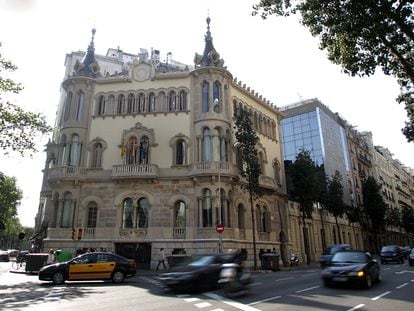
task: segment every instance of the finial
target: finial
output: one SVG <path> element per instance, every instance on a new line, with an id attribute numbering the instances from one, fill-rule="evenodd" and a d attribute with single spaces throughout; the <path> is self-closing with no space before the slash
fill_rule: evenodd
<path id="1" fill-rule="evenodd" d="M 96 32 L 96 30 L 94 27 L 92 30 L 92 35 L 91 42 L 92 44 L 94 40 L 94 36 Z"/>
<path id="2" fill-rule="evenodd" d="M 207 34 L 209 37 L 211 33 L 210 32 L 210 26 L 211 18 L 208 16 L 206 20 L 207 24 Z"/>

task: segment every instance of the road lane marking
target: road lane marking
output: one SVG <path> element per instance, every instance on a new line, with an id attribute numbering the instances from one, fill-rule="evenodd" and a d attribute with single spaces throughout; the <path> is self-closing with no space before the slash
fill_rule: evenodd
<path id="1" fill-rule="evenodd" d="M 294 277 L 285 277 L 287 278 L 276 279 L 275 282 L 281 281 L 285 280 L 294 279 Z"/>
<path id="2" fill-rule="evenodd" d="M 195 304 L 196 307 L 200 309 L 203 308 L 210 307 L 211 305 L 211 304 L 207 302 L 203 302 L 201 303 Z"/>
<path id="3" fill-rule="evenodd" d="M 183 300 L 187 302 L 193 302 L 201 300 L 198 298 L 187 298 Z"/>
<path id="4" fill-rule="evenodd" d="M 188 294 L 179 294 L 181 295 L 176 295 L 177 298 L 186 298 L 191 296 Z"/>
<path id="5" fill-rule="evenodd" d="M 254 286 L 261 285 L 264 283 L 260 282 L 255 282 L 257 283 L 253 283 L 248 286 Z"/>
<path id="6" fill-rule="evenodd" d="M 308 288 L 301 290 L 295 292 L 295 293 L 299 293 L 307 291 L 321 287 L 319 286 L 315 286 L 313 287 Z"/>
<path id="7" fill-rule="evenodd" d="M 360 304 L 352 308 L 347 310 L 348 311 L 353 311 L 364 307 L 366 305 L 364 304 Z"/>
<path id="8" fill-rule="evenodd" d="M 204 295 L 208 297 L 219 301 L 229 305 L 235 308 L 239 309 L 243 311 L 262 311 L 248 305 L 243 304 L 238 302 L 227 299 L 219 295 L 215 294 L 211 292 L 204 293 Z"/>
<path id="9" fill-rule="evenodd" d="M 382 270 L 386 271 L 384 270 L 390 270 L 392 268 L 383 268 Z"/>
<path id="10" fill-rule="evenodd" d="M 377 300 L 390 293 L 392 292 L 390 291 L 386 291 L 388 292 L 385 292 L 380 295 L 370 299 L 372 300 L 373 301 Z"/>
<path id="11" fill-rule="evenodd" d="M 408 285 L 408 283 L 405 283 L 401 285 L 396 287 L 398 289 L 402 288 Z"/>
<path id="12" fill-rule="evenodd" d="M 269 301 L 278 299 L 282 297 L 283 296 L 276 296 L 272 297 L 265 299 L 253 302 L 248 304 L 249 306 L 252 305 L 253 305 Z"/>

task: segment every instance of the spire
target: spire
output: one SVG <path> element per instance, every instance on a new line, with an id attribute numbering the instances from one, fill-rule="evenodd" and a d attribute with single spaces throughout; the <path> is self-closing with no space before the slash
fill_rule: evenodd
<path id="1" fill-rule="evenodd" d="M 224 62 L 220 57 L 219 53 L 215 50 L 213 43 L 213 39 L 211 35 L 210 28 L 210 24 L 211 20 L 209 16 L 208 16 L 206 20 L 207 24 L 207 31 L 205 35 L 205 46 L 203 55 L 196 54 L 194 61 L 196 65 L 204 67 L 206 66 L 210 66 L 223 67 Z"/>
<path id="2" fill-rule="evenodd" d="M 77 61 L 74 68 L 77 75 L 87 76 L 91 77 L 96 78 L 99 73 L 99 66 L 95 58 L 94 38 L 96 31 L 95 27 L 92 30 L 92 34 L 91 41 L 88 47 L 87 52 L 84 58 L 81 63 Z"/>

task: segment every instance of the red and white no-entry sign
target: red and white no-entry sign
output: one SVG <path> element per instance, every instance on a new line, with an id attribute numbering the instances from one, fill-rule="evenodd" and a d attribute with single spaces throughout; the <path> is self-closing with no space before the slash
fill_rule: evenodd
<path id="1" fill-rule="evenodd" d="M 216 227 L 216 232 L 221 234 L 222 232 L 223 234 L 224 228 L 223 224 L 217 224 Z"/>

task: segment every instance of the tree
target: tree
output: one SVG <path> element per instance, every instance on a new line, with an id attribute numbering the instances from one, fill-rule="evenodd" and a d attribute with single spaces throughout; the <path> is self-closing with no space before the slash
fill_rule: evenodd
<path id="1" fill-rule="evenodd" d="M 364 211 L 369 220 L 375 235 L 378 244 L 378 234 L 384 226 L 385 222 L 385 217 L 387 206 L 380 192 L 381 190 L 381 185 L 377 183 L 374 177 L 370 176 L 362 182 L 362 191 L 363 197 Z M 379 245 L 376 245 L 376 249 L 379 249 Z"/>
<path id="2" fill-rule="evenodd" d="M 254 270 L 258 269 L 257 268 L 256 233 L 254 205 L 254 200 L 260 195 L 259 178 L 261 172 L 256 145 L 258 143 L 259 139 L 253 128 L 249 112 L 245 109 L 242 108 L 237 111 L 235 118 L 235 127 L 236 131 L 235 135 L 237 142 L 236 144 L 241 158 L 241 165 L 239 165 L 240 173 L 242 177 L 246 178 L 247 184 L 242 184 L 242 188 L 248 192 L 249 196 L 251 214 L 252 224 L 253 251 L 254 261 Z"/>
<path id="3" fill-rule="evenodd" d="M 401 214 L 401 224 L 404 229 L 405 229 L 406 233 L 414 233 L 414 209 L 408 206 L 403 206 Z"/>
<path id="4" fill-rule="evenodd" d="M 393 227 L 399 227 L 401 232 L 401 215 L 400 211 L 398 207 L 390 207 L 386 209 L 385 217 L 384 221 L 386 225 Z"/>
<path id="5" fill-rule="evenodd" d="M 321 49 L 327 51 L 329 60 L 342 66 L 344 72 L 353 76 L 371 76 L 379 66 L 385 74 L 395 76 L 402 90 L 397 102 L 405 105 L 408 119 L 402 131 L 409 142 L 414 141 L 414 69 L 413 65 L 414 59 L 414 21 L 412 17 L 414 9 L 412 1 L 396 0 L 381 1 L 373 0 L 331 0 L 327 1 L 311 0 L 262 0 L 257 4 L 253 6 L 253 15 L 259 14 L 263 19 L 271 15 L 286 16 L 299 12 L 302 17 L 301 23 L 308 28 L 313 36 L 319 36 Z"/>
<path id="6" fill-rule="evenodd" d="M 338 217 L 340 217 L 344 214 L 346 210 L 346 206 L 343 200 L 343 186 L 341 183 L 342 177 L 339 171 L 335 171 L 335 175 L 333 175 L 331 179 L 328 180 L 327 195 L 326 207 L 329 212 L 334 216 L 337 228 L 338 235 L 339 239 L 339 243 L 342 243 L 342 237 L 341 239 L 340 229 L 338 221 Z"/>
<path id="7" fill-rule="evenodd" d="M 0 147 L 6 155 L 11 151 L 15 151 L 23 155 L 30 153 L 32 151 L 37 151 L 35 141 L 35 139 L 39 133 L 45 134 L 51 131 L 52 129 L 46 122 L 44 116 L 38 113 L 29 112 L 16 105 L 9 102 L 3 102 L 1 97 L 2 93 L 11 92 L 17 94 L 23 89 L 21 85 L 8 78 L 3 77 L 3 71 L 14 71 L 18 68 L 9 61 L 4 59 L 0 52 Z"/>
<path id="8" fill-rule="evenodd" d="M 16 179 L 14 177 L 10 177 L 3 175 L 0 171 L 0 232 L 6 228 L 6 224 L 17 215 L 17 207 L 19 204 L 22 197 L 22 191 L 17 187 L 16 183 Z"/>
<path id="9" fill-rule="evenodd" d="M 319 190 L 318 181 L 318 174 L 315 165 L 310 156 L 310 152 L 306 150 L 302 150 L 296 157 L 294 162 L 286 167 L 287 174 L 290 181 L 291 188 L 288 190 L 288 194 L 291 200 L 299 203 L 299 206 L 302 217 L 303 229 L 303 239 L 307 260 L 307 264 L 311 264 L 311 257 L 309 244 L 308 233 L 306 226 L 306 218 L 312 218 L 313 206 L 314 202 L 318 200 L 318 188 Z"/>

